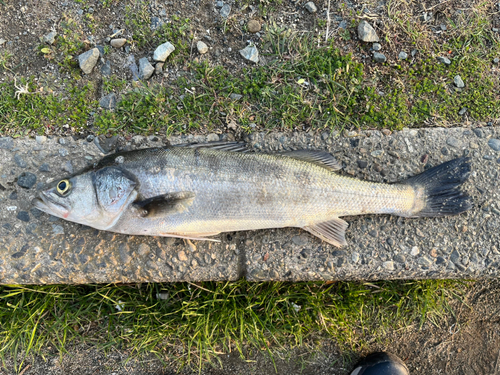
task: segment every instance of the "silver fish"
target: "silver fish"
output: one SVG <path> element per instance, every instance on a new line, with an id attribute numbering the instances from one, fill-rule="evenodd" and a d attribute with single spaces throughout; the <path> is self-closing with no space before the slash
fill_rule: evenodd
<path id="1" fill-rule="evenodd" d="M 471 169 L 469 158 L 454 159 L 397 184 L 376 183 L 343 176 L 335 172 L 341 167 L 329 153 L 321 151 L 299 151 L 271 154 L 239 152 L 245 149 L 236 143 L 214 147 L 170 147 L 146 149 L 115 154 L 104 158 L 93 166 L 75 174 L 55 181 L 44 189 L 33 203 L 38 209 L 55 216 L 102 230 L 133 235 L 167 236 L 194 239 L 203 239 L 224 232 L 270 228 L 299 227 L 335 246 L 346 246 L 345 233 L 348 224 L 339 217 L 366 214 L 389 214 L 407 217 L 430 217 L 460 214 L 472 207 L 471 199 L 462 189 L 463 182 L 468 178 Z"/>

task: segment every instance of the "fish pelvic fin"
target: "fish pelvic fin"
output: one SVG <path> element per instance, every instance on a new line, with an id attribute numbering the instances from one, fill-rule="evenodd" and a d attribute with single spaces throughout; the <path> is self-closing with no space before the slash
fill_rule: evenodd
<path id="1" fill-rule="evenodd" d="M 135 201 L 134 205 L 139 211 L 141 217 L 146 217 L 150 218 L 168 215 L 169 214 L 184 212 L 193 202 L 195 194 L 191 192 L 177 192 L 173 193 L 169 193 L 157 196 L 140 201 Z"/>
<path id="2" fill-rule="evenodd" d="M 417 217 L 436 217 L 452 215 L 456 215 L 466 211 L 473 207 L 473 203 L 471 198 L 462 188 L 463 183 L 467 180 L 471 172 L 470 157 L 462 157 L 443 163 L 405 181 L 403 183 L 411 186 L 415 189 L 417 197 L 414 206 L 414 211 L 402 216 Z"/>
<path id="3" fill-rule="evenodd" d="M 314 224 L 302 228 L 317 237 L 337 247 L 341 247 L 347 245 L 345 238 L 345 232 L 348 226 L 347 222 L 339 218 L 335 218 L 328 221 Z"/>

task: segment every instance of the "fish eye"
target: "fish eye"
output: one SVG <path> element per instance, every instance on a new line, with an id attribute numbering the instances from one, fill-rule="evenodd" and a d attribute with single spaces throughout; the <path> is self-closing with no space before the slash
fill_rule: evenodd
<path id="1" fill-rule="evenodd" d="M 59 182 L 56 187 L 59 194 L 63 196 L 68 194 L 71 188 L 71 184 L 69 181 L 69 180 L 64 179 Z"/>

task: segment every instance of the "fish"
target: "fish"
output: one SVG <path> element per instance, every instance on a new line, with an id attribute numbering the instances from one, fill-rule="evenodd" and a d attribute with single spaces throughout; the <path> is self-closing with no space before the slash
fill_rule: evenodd
<path id="1" fill-rule="evenodd" d="M 178 237 L 193 240 L 212 240 L 220 233 L 274 228 L 299 227 L 324 241 L 338 247 L 347 245 L 345 235 L 348 223 L 341 217 L 370 214 L 386 214 L 412 218 L 456 215 L 473 208 L 472 199 L 462 187 L 471 172 L 470 158 L 464 157 L 451 160 L 400 182 L 389 184 L 362 180 L 340 174 L 341 165 L 329 152 L 318 150 L 302 150 L 273 153 L 248 152 L 246 145 L 235 142 L 223 143 L 217 144 L 170 146 L 122 152 L 107 156 L 90 166 L 72 175 L 55 180 L 43 188 L 38 197 L 32 202 L 35 207 L 51 215 L 101 230 L 131 235 Z"/>

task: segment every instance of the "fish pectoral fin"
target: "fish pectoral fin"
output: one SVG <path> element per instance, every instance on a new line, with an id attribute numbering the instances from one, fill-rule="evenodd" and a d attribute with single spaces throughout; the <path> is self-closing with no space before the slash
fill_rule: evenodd
<path id="1" fill-rule="evenodd" d="M 215 242 L 220 242 L 220 240 L 206 237 L 213 236 L 220 234 L 220 232 L 211 232 L 209 233 L 161 233 L 160 235 L 164 237 L 173 237 L 180 238 L 188 240 L 203 240 Z"/>
<path id="2" fill-rule="evenodd" d="M 280 152 L 281 155 L 293 158 L 299 160 L 303 160 L 323 167 L 329 170 L 333 171 L 337 171 L 342 169 L 342 164 L 338 161 L 329 153 L 325 151 L 303 150 L 299 150 L 295 151 Z"/>
<path id="3" fill-rule="evenodd" d="M 195 194 L 191 192 L 178 192 L 174 193 L 169 193 L 157 196 L 140 201 L 135 201 L 134 205 L 139 211 L 141 216 L 151 218 L 176 213 L 184 212 L 193 202 Z"/>
<path id="4" fill-rule="evenodd" d="M 345 238 L 345 232 L 348 226 L 347 222 L 339 218 L 335 218 L 331 220 L 311 225 L 302 228 L 305 230 L 325 241 L 335 246 L 339 247 L 347 245 Z"/>

